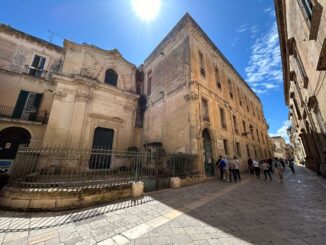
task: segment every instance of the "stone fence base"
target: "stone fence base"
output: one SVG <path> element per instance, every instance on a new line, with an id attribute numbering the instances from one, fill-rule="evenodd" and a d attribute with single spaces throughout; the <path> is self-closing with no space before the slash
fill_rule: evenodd
<path id="1" fill-rule="evenodd" d="M 133 197 L 134 198 L 142 197 L 144 193 L 144 182 L 135 182 L 132 183 L 106 187 L 97 187 L 69 188 L 65 189 L 53 188 L 26 188 L 10 186 L 5 186 L 0 193 L 0 207 L 6 209 L 22 211 L 56 211 L 88 207 L 102 203 L 116 201 L 120 199 Z M 205 182 L 206 178 L 203 176 L 192 176 L 184 178 L 175 177 L 171 178 L 170 187 L 173 188 L 179 188 L 181 187 Z"/>
<path id="2" fill-rule="evenodd" d="M 40 189 L 36 188 L 29 188 L 5 187 L 0 191 L 0 206 L 5 209 L 25 211 L 53 211 L 64 210 L 87 207 L 98 204 L 117 200 L 130 197 L 132 192 L 131 184 L 124 184 L 126 185 L 112 186 L 104 188 L 93 188 L 67 189 L 45 188 Z"/>

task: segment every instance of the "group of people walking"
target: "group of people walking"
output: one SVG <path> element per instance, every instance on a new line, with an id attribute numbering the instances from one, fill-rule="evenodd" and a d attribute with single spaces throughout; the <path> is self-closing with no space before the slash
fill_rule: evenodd
<path id="1" fill-rule="evenodd" d="M 286 160 L 280 159 L 275 157 L 273 158 L 265 159 L 258 161 L 252 158 L 248 158 L 248 168 L 251 175 L 255 175 L 259 179 L 262 171 L 264 173 L 265 181 L 269 178 L 272 182 L 272 174 L 277 174 L 279 183 L 283 182 L 283 173 L 287 165 L 290 168 L 293 174 L 295 174 L 294 163 L 295 165 L 294 159 Z M 239 165 L 239 161 L 236 156 L 232 158 L 220 156 L 216 163 L 217 169 L 219 169 L 219 174 L 220 180 L 232 182 L 232 181 L 236 182 L 241 179 Z"/>
<path id="2" fill-rule="evenodd" d="M 220 175 L 220 179 L 223 180 L 227 180 L 230 182 L 232 182 L 232 177 L 234 181 L 235 182 L 240 181 L 241 179 L 240 171 L 239 166 L 239 160 L 236 158 L 238 157 L 230 158 L 220 156 L 216 163 L 217 168 L 219 169 Z"/>
<path id="3" fill-rule="evenodd" d="M 256 175 L 257 178 L 261 178 L 260 177 L 261 170 L 263 170 L 264 176 L 266 181 L 268 177 L 272 181 L 272 174 L 275 172 L 278 177 L 278 182 L 283 182 L 283 173 L 285 170 L 287 164 L 291 170 L 292 174 L 295 174 L 294 163 L 295 163 L 293 158 L 289 160 L 284 161 L 284 160 L 280 158 L 275 157 L 273 158 L 265 159 L 258 161 L 252 158 L 248 158 L 248 165 L 249 171 L 251 175 Z"/>

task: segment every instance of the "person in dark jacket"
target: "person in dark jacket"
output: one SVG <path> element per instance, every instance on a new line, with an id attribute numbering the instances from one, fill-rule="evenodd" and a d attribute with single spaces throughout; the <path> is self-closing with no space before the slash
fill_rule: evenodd
<path id="1" fill-rule="evenodd" d="M 220 156 L 218 161 L 217 165 L 220 170 L 220 180 L 222 180 L 223 182 L 224 176 L 224 169 L 226 165 L 226 163 L 224 159 L 223 160 L 222 156 Z"/>
<path id="2" fill-rule="evenodd" d="M 253 161 L 250 157 L 248 160 L 248 168 L 251 176 L 252 175 L 254 174 Z"/>
<path id="3" fill-rule="evenodd" d="M 291 170 L 293 175 L 294 174 L 295 174 L 294 166 L 295 162 L 293 158 L 289 161 L 289 167 Z"/>

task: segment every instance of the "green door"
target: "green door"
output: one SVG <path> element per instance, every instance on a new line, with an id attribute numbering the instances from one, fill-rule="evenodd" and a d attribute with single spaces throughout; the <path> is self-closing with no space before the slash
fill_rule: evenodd
<path id="1" fill-rule="evenodd" d="M 206 176 L 214 176 L 214 165 L 213 160 L 212 147 L 211 138 L 209 133 L 207 129 L 206 128 L 203 132 L 203 140 L 204 156 L 204 160 L 205 172 Z"/>

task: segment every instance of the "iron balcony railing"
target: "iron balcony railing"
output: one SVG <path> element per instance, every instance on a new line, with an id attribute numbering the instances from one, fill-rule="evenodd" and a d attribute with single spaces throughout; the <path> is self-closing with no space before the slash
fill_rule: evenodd
<path id="1" fill-rule="evenodd" d="M 9 184 L 25 187 L 45 188 L 48 187 L 64 188 L 87 187 L 106 188 L 112 186 L 116 186 L 150 178 L 169 177 L 178 176 L 182 177 L 189 176 L 198 175 L 197 155 L 181 154 L 158 154 L 143 152 L 129 151 L 125 152 L 102 149 L 79 149 L 57 148 L 36 148 L 20 147 L 13 165 L 10 171 L 11 174 Z"/>
<path id="2" fill-rule="evenodd" d="M 0 105 L 0 119 L 2 118 L 15 119 L 19 119 L 29 121 L 41 122 L 41 123 L 45 124 L 48 122 L 49 114 L 46 112 L 48 111 L 40 111 L 36 110 L 32 111 L 24 111 L 24 109 L 19 109 L 19 108 L 2 105 Z"/>
<path id="3" fill-rule="evenodd" d="M 26 74 L 35 77 L 39 78 L 43 78 L 47 80 L 53 79 L 52 78 L 52 73 L 51 73 L 46 70 L 41 69 L 34 67 L 30 67 L 29 65 L 25 65 L 24 70 L 24 74 Z"/>

